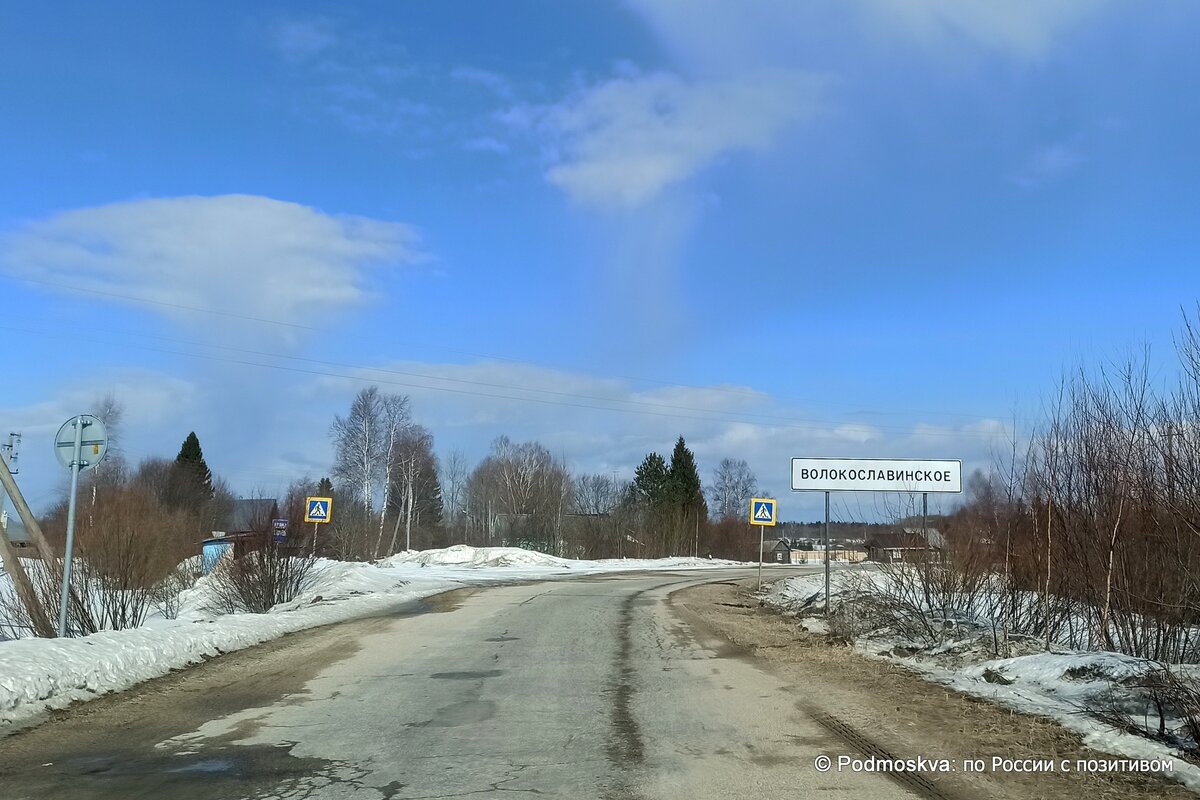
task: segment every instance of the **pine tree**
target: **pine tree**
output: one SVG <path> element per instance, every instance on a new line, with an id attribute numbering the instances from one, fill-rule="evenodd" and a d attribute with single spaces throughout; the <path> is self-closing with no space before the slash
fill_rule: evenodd
<path id="1" fill-rule="evenodd" d="M 323 477 L 318 483 L 316 491 L 316 496 L 323 497 L 331 497 L 333 493 L 333 485 L 331 480 L 327 477 Z"/>

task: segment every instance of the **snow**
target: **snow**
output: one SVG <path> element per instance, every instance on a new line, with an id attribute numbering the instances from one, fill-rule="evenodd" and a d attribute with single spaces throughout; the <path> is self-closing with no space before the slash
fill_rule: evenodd
<path id="1" fill-rule="evenodd" d="M 202 578 L 179 596 L 180 611 L 176 620 L 153 616 L 139 629 L 104 631 L 74 639 L 25 638 L 0 642 L 0 731 L 37 723 L 51 710 L 129 687 L 229 652 L 249 647 L 296 631 L 392 610 L 404 603 L 456 588 L 606 572 L 716 568 L 747 565 L 729 561 L 686 558 L 577 561 L 510 547 L 476 548 L 461 545 L 443 549 L 399 554 L 373 564 L 319 560 L 312 585 L 301 596 L 264 614 L 215 615 L 206 610 L 210 596 L 209 578 Z M 8 576 L 0 575 L 0 592 L 12 590 Z"/>
<path id="2" fill-rule="evenodd" d="M 1009 648 L 1021 654 L 1006 658 L 992 658 L 992 633 L 967 626 L 939 646 L 923 646 L 899 637 L 885 628 L 858 637 L 853 645 L 867 656 L 895 662 L 931 680 L 969 695 L 988 699 L 1017 711 L 1049 717 L 1081 735 L 1085 746 L 1123 758 L 1173 760 L 1173 771 L 1165 775 L 1196 791 L 1200 791 L 1200 766 L 1189 763 L 1180 752 L 1167 745 L 1123 731 L 1094 717 L 1086 709 L 1103 707 L 1112 693 L 1138 718 L 1150 709 L 1133 707 L 1134 693 L 1120 691 L 1122 682 L 1132 681 L 1161 666 L 1154 661 L 1114 652 L 1073 650 L 1056 647 L 1047 653 L 1043 642 L 1026 637 L 1010 637 Z M 814 632 L 828 631 L 828 625 L 816 615 L 824 609 L 824 582 L 821 573 L 786 578 L 764 588 L 763 599 Z M 831 574 L 830 600 L 834 608 L 880 588 L 886 580 L 885 573 L 869 567 L 838 571 Z M 1174 671 L 1197 675 L 1196 667 L 1173 665 Z"/>
<path id="3" fill-rule="evenodd" d="M 413 564 L 424 566 L 455 566 L 467 568 L 496 567 L 540 567 L 573 572 L 592 572 L 742 566 L 747 564 L 727 560 L 683 557 L 659 559 L 627 559 L 581 560 L 568 559 L 514 547 L 488 547 L 478 548 L 466 545 L 455 545 L 448 548 L 405 552 L 381 560 L 379 564 L 385 566 L 397 566 Z"/>

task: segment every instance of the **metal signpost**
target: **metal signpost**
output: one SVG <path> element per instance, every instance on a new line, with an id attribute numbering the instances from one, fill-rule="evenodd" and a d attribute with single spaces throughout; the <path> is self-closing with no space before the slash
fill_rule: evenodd
<path id="1" fill-rule="evenodd" d="M 107 452 L 108 439 L 105 427 L 101 420 L 91 415 L 78 415 L 64 423 L 55 438 L 55 454 L 59 461 L 70 470 L 71 474 L 62 587 L 57 631 L 60 638 L 65 636 L 70 595 L 77 494 L 79 473 L 100 463 Z"/>
<path id="2" fill-rule="evenodd" d="M 928 493 L 962 493 L 961 460 L 897 459 L 792 458 L 792 491 L 823 491 L 825 495 L 824 551 L 825 615 L 830 612 L 830 492 L 838 491 L 890 492 L 921 493 L 923 506 L 922 534 L 927 537 L 926 521 Z"/>
<path id="3" fill-rule="evenodd" d="M 332 497 L 306 497 L 304 523 L 314 523 L 312 547 L 311 553 L 315 556 L 318 525 L 330 523 L 332 513 Z"/>
<path id="4" fill-rule="evenodd" d="M 750 523 L 759 527 L 760 533 L 760 546 L 759 550 L 760 556 L 758 570 L 758 590 L 761 591 L 762 585 L 763 551 L 765 540 L 765 526 L 776 526 L 777 510 L 777 501 L 773 498 L 750 498 Z"/>

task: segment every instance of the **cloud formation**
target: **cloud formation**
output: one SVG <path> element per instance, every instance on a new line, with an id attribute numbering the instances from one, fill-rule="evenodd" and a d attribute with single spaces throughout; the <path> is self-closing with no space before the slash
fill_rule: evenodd
<path id="1" fill-rule="evenodd" d="M 791 0 L 750 0 L 740 3 L 706 0 L 683 3 L 672 0 L 629 0 L 633 8 L 678 56 L 698 68 L 725 70 L 740 64 L 794 66 L 802 63 L 807 51 L 795 43 L 811 39 L 814 29 L 851 27 L 876 39 L 931 51 L 963 46 L 1017 60 L 1039 59 L 1047 54 L 1059 38 L 1106 7 L 1114 4 L 1114 0 L 1031 0 L 1027 2 L 998 2 L 994 0 L 841 0 L 801 4 Z"/>
<path id="2" fill-rule="evenodd" d="M 645 204 L 669 188 L 687 180 L 728 153 L 765 150 L 788 125 L 812 116 L 819 110 L 823 78 L 796 71 L 767 71 L 735 77 L 692 82 L 670 73 L 619 76 L 598 83 L 550 107 L 512 109 L 505 117 L 511 124 L 531 126 L 546 137 L 550 165 L 545 177 L 579 204 L 606 210 L 629 210 Z"/>
<path id="3" fill-rule="evenodd" d="M 91 292 L 143 305 L 176 321 L 213 323 L 213 312 L 231 318 L 266 319 L 293 326 L 306 325 L 318 311 L 329 313 L 353 307 L 369 296 L 370 271 L 414 262 L 417 236 L 408 225 L 355 216 L 327 214 L 310 207 L 260 196 L 225 195 L 143 199 L 69 211 L 24 224 L 0 236 L 0 267 L 12 275 L 53 287 Z"/>

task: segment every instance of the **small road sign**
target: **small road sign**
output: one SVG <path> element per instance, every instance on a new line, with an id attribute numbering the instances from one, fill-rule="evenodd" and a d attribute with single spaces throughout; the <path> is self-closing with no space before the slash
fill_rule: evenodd
<path id="1" fill-rule="evenodd" d="M 776 499 L 768 498 L 752 498 L 750 505 L 750 520 L 751 524 L 767 526 L 776 526 L 776 507 L 777 503 Z"/>
<path id="2" fill-rule="evenodd" d="M 286 531 L 288 524 L 288 519 L 273 519 L 272 522 L 272 526 L 275 531 Z"/>
<path id="3" fill-rule="evenodd" d="M 306 508 L 304 522 L 309 523 L 329 523 L 331 520 L 331 515 L 332 499 L 328 497 L 306 497 Z"/>
<path id="4" fill-rule="evenodd" d="M 83 425 L 80 442 L 79 470 L 83 471 L 95 466 L 104 458 L 108 448 L 108 439 L 106 429 L 102 421 L 91 415 L 80 415 L 79 419 Z M 62 465 L 70 470 L 75 457 L 75 424 L 76 418 L 72 418 L 62 425 L 55 439 L 55 454 Z"/>

